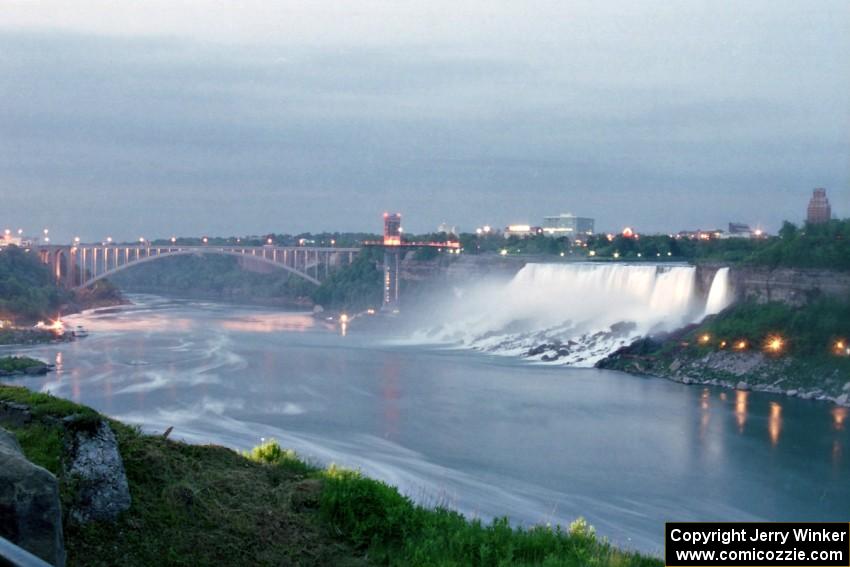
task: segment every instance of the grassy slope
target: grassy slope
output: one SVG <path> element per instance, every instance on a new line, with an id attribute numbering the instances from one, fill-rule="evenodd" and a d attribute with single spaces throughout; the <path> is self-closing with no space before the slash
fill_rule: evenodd
<path id="1" fill-rule="evenodd" d="M 334 467 L 323 471 L 304 463 L 293 453 L 270 442 L 243 456 L 223 447 L 190 445 L 140 433 L 135 429 L 113 421 L 124 461 L 133 500 L 132 508 L 113 525 L 65 526 L 69 565 L 382 565 L 548 565 L 661 566 L 658 560 L 618 551 L 596 538 L 584 522 L 576 522 L 568 532 L 544 527 L 525 530 L 512 529 L 504 518 L 487 526 L 447 510 L 430 510 L 417 506 L 386 484 Z M 29 458 L 55 472 L 60 470 L 61 432 L 53 426 L 35 423 L 15 432 Z M 98 417 L 92 410 L 43 394 L 35 394 L 21 388 L 0 385 L 0 399 L 29 404 L 36 418 L 82 414 L 87 420 Z M 67 502 L 74 487 L 63 485 L 62 493 Z"/>

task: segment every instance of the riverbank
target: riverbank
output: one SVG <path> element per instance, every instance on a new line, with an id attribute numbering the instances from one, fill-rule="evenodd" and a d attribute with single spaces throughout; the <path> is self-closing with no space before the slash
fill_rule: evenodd
<path id="1" fill-rule="evenodd" d="M 707 385 L 740 390 L 749 390 L 786 395 L 803 399 L 831 402 L 844 407 L 850 407 L 850 370 L 844 361 L 831 360 L 825 357 L 777 357 L 761 352 L 745 352 L 732 350 L 732 346 L 727 350 L 712 351 L 699 347 L 699 330 L 692 327 L 663 338 L 644 338 L 618 350 L 596 364 L 597 368 L 617 370 L 633 374 L 664 378 L 684 384 Z"/>
<path id="2" fill-rule="evenodd" d="M 321 470 L 271 440 L 243 455 L 223 447 L 191 445 L 170 439 L 168 433 L 152 436 L 62 399 L 0 384 L 0 404 L 14 408 L 13 415 L 3 414 L 0 424 L 14 434 L 27 459 L 48 470 L 57 479 L 62 510 L 61 531 L 69 565 L 221 565 L 291 564 L 306 565 L 576 565 L 661 566 L 659 559 L 617 550 L 597 537 L 585 521 L 576 521 L 568 528 L 537 527 L 525 530 L 511 527 L 505 518 L 488 525 L 445 509 L 430 510 L 416 505 L 389 485 L 334 466 Z M 68 445 L 64 440 L 105 422 L 113 433 L 130 493 L 129 508 L 111 520 L 81 522 L 67 511 L 80 509 L 80 485 L 65 474 Z"/>

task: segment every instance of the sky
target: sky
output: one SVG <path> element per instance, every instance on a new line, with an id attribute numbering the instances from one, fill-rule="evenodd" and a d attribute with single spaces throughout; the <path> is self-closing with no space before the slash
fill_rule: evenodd
<path id="1" fill-rule="evenodd" d="M 836 216 L 850 216 L 850 4 L 845 0 L 678 0 L 448 1 L 269 2 L 265 0 L 74 1 L 0 0 L 0 226 L 35 233 L 48 226 L 55 240 L 215 235 L 234 235 L 333 230 L 379 232 L 383 211 L 401 211 L 407 232 L 433 231 L 442 221 L 468 231 L 482 225 L 541 224 L 542 216 L 567 212 L 596 218 L 598 230 L 616 230 L 628 225 L 646 233 L 721 227 L 734 220 L 775 231 L 784 219 L 800 222 L 813 187 L 826 187 Z"/>

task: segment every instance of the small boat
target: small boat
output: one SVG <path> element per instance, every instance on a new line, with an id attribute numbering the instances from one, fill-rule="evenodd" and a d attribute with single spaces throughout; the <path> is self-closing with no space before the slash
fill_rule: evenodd
<path id="1" fill-rule="evenodd" d="M 76 327 L 73 332 L 73 336 L 77 338 L 83 338 L 89 336 L 89 333 L 81 326 L 76 326 Z"/>

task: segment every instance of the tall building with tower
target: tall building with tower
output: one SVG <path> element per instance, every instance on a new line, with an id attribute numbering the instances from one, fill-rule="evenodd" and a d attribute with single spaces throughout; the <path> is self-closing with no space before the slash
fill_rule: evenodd
<path id="1" fill-rule="evenodd" d="M 813 194 L 808 204 L 806 222 L 812 224 L 816 224 L 828 222 L 831 218 L 831 207 L 824 188 L 817 188 L 813 190 Z"/>
<path id="2" fill-rule="evenodd" d="M 401 237 L 402 233 L 401 222 L 401 215 L 397 213 L 384 213 L 384 232 L 383 236 L 384 252 L 384 272 L 383 309 L 396 309 L 399 301 L 399 275 L 401 255 Z"/>

